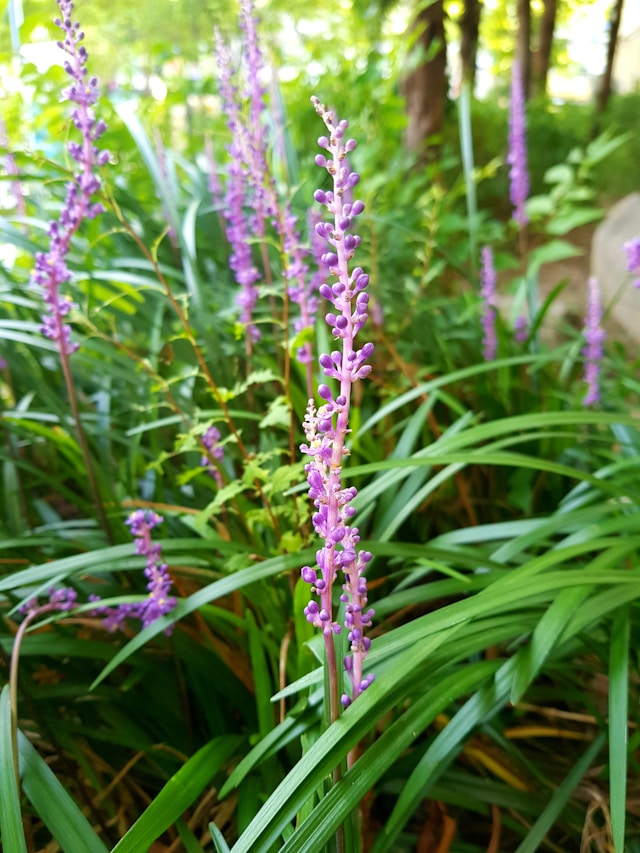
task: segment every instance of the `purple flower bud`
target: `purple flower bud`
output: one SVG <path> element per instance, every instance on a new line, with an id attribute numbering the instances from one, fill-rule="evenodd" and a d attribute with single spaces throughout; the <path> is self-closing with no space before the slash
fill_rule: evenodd
<path id="1" fill-rule="evenodd" d="M 335 253 L 329 252 L 322 255 L 321 259 L 322 263 L 331 268 L 337 266 L 338 262 L 338 257 Z"/>
<path id="2" fill-rule="evenodd" d="M 307 566 L 302 568 L 301 573 L 302 578 L 306 583 L 310 584 L 314 584 L 317 580 L 317 576 L 316 572 L 311 568 Z"/>

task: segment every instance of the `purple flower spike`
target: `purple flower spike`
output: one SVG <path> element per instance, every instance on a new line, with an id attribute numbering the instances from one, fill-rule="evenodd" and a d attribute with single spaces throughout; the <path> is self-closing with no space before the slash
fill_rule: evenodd
<path id="1" fill-rule="evenodd" d="M 219 469 L 215 463 L 221 462 L 224 456 L 224 449 L 219 443 L 221 435 L 218 429 L 214 426 L 210 426 L 202 436 L 202 442 L 209 452 L 208 456 L 203 455 L 201 459 L 201 465 L 207 468 L 212 477 L 214 478 L 219 488 L 222 487 L 222 477 Z"/>
<path id="2" fill-rule="evenodd" d="M 624 249 L 627 255 L 627 269 L 634 277 L 633 284 L 636 288 L 640 288 L 640 238 L 636 237 L 628 241 L 624 244 Z"/>
<path id="3" fill-rule="evenodd" d="M 497 277 L 494 264 L 493 253 L 490 247 L 486 246 L 482 250 L 481 255 L 482 265 L 481 274 L 482 284 L 481 293 L 484 305 L 483 309 L 482 322 L 484 332 L 483 341 L 483 353 L 486 361 L 492 361 L 495 357 L 497 349 L 496 324 L 496 306 L 497 302 L 496 295 Z"/>
<path id="4" fill-rule="evenodd" d="M 248 179 L 254 193 L 253 206 L 255 213 L 255 230 L 260 237 L 264 237 L 266 233 L 266 225 L 269 218 L 275 216 L 277 206 L 273 183 L 268 173 L 266 128 L 263 119 L 265 114 L 264 89 L 259 81 L 264 64 L 257 33 L 257 20 L 253 0 L 240 0 L 240 26 L 243 33 L 243 49 L 246 57 L 247 69 L 247 85 L 245 94 L 249 101 L 249 121 L 246 126 L 247 135 L 246 139 L 245 156 L 248 169 Z"/>
<path id="5" fill-rule="evenodd" d="M 519 315 L 516 320 L 514 326 L 514 337 L 517 343 L 523 343 L 527 340 L 529 333 L 527 318 L 523 315 Z"/>
<path id="6" fill-rule="evenodd" d="M 355 700 L 371 681 L 363 676 L 363 662 L 371 644 L 364 632 L 370 625 L 375 611 L 367 608 L 367 589 L 365 572 L 372 555 L 358 548 L 360 538 L 358 529 L 349 524 L 355 513 L 352 503 L 357 493 L 356 488 L 343 486 L 342 463 L 349 450 L 345 446 L 348 429 L 352 385 L 369 374 L 371 366 L 366 363 L 373 353 L 373 344 L 367 343 L 356 350 L 355 337 L 367 319 L 369 298 L 366 289 L 369 278 L 360 267 L 349 267 L 360 240 L 353 230 L 356 217 L 365 210 L 362 201 L 350 201 L 348 192 L 359 183 L 359 175 L 346 166 L 346 154 L 357 146 L 354 140 L 345 138 L 348 122 L 339 120 L 315 98 L 311 98 L 330 135 L 320 137 L 318 144 L 328 154 L 319 156 L 316 161 L 332 177 L 333 191 L 317 190 L 315 200 L 326 207 L 331 217 L 330 223 L 316 223 L 315 233 L 329 245 L 330 251 L 319 252 L 328 280 L 319 287 L 320 295 L 331 303 L 333 310 L 325 315 L 336 342 L 336 350 L 320 355 L 319 362 L 324 375 L 339 383 L 338 395 L 326 383 L 319 386 L 318 393 L 324 402 L 317 410 L 313 400 L 309 401 L 304 426 L 307 443 L 300 448 L 311 459 L 305 467 L 309 486 L 309 494 L 316 510 L 312 517 L 314 529 L 325 545 L 316 553 L 317 568 L 303 567 L 302 576 L 320 598 L 320 605 L 313 599 L 305 609 L 306 618 L 327 637 L 341 632 L 342 628 L 333 618 L 332 589 L 340 571 L 344 578 L 342 600 L 345 604 L 345 622 L 351 653 L 344 662 L 351 684 L 351 696 L 341 700 L 344 706 Z"/>
<path id="7" fill-rule="evenodd" d="M 583 399 L 583 404 L 587 406 L 597 404 L 600 400 L 600 393 L 599 380 L 603 355 L 603 344 L 606 336 L 602 326 L 602 312 L 600 288 L 598 281 L 595 277 L 590 277 L 588 284 L 588 303 L 585 321 L 584 334 L 586 345 L 582 352 L 585 357 L 585 368 L 584 379 L 587 384 L 587 393 Z"/>
<path id="8" fill-rule="evenodd" d="M 257 341 L 260 337 L 259 329 L 253 323 L 253 311 L 258 298 L 256 283 L 260 278 L 260 274 L 253 262 L 250 240 L 252 234 L 245 210 L 249 180 L 245 163 L 246 153 L 249 148 L 248 134 L 241 117 L 236 88 L 232 82 L 230 53 L 219 32 L 216 29 L 216 53 L 219 72 L 219 86 L 228 127 L 232 135 L 232 142 L 227 148 L 230 159 L 223 210 L 227 225 L 226 231 L 231 249 L 229 264 L 240 287 L 240 292 L 236 301 L 241 310 L 241 321 L 247 327 L 248 343 Z"/>
<path id="9" fill-rule="evenodd" d="M 54 21 L 64 34 L 64 39 L 56 43 L 69 56 L 63 65 L 72 82 L 62 93 L 63 98 L 76 104 L 70 116 L 81 137 L 81 142 L 71 141 L 68 146 L 69 153 L 78 165 L 78 171 L 67 185 L 65 202 L 59 220 L 50 223 L 48 230 L 50 245 L 48 253 L 37 253 L 33 280 L 44 290 L 44 300 L 48 307 L 47 313 L 43 316 L 42 333 L 55 342 L 61 355 L 69 355 L 79 347 L 71 341 L 71 328 L 63 321 L 73 304 L 60 294 L 60 287 L 72 277 L 66 263 L 71 241 L 85 219 L 92 219 L 104 211 L 101 204 L 92 202 L 92 197 L 100 188 L 100 182 L 94 171 L 109 161 L 109 153 L 96 147 L 96 142 L 106 129 L 104 122 L 95 118 L 93 107 L 98 99 L 98 82 L 96 77 L 88 77 L 87 64 L 88 54 L 83 44 L 84 34 L 72 20 L 73 3 L 68 0 L 57 0 L 62 17 Z"/>
<path id="10" fill-rule="evenodd" d="M 527 164 L 526 124 L 525 113 L 525 100 L 521 69 L 517 60 L 512 67 L 509 127 L 509 151 L 507 161 L 510 166 L 510 198 L 513 205 L 513 217 L 520 227 L 524 227 L 529 220 L 525 210 L 525 205 L 529 192 L 529 180 Z"/>
<path id="11" fill-rule="evenodd" d="M 132 512 L 125 522 L 134 538 L 136 554 L 146 557 L 145 575 L 148 580 L 147 586 L 148 596 L 140 602 L 126 603 L 113 608 L 102 606 L 95 608 L 94 614 L 102 617 L 104 626 L 110 631 L 122 630 L 127 618 L 136 618 L 140 620 L 142 628 L 149 626 L 156 620 L 172 611 L 176 605 L 177 599 L 169 594 L 172 582 L 168 572 L 168 567 L 162 560 L 161 546 L 151 540 L 151 531 L 165 520 L 159 514 L 143 509 Z M 170 633 L 170 627 L 165 633 Z"/>

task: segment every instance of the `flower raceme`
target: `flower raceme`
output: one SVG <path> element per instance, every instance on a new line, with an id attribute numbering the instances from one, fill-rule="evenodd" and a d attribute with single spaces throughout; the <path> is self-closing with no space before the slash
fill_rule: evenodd
<path id="1" fill-rule="evenodd" d="M 510 198 L 513 205 L 513 217 L 522 229 L 529 221 L 525 208 L 525 204 L 529 193 L 529 180 L 527 162 L 526 126 L 525 109 L 525 99 L 522 73 L 519 62 L 514 62 L 512 70 L 509 121 L 509 151 L 507 161 L 510 167 Z"/>
<path id="2" fill-rule="evenodd" d="M 640 237 L 635 237 L 625 243 L 623 247 L 627 256 L 627 269 L 634 277 L 633 284 L 636 288 L 640 288 Z"/>
<path id="3" fill-rule="evenodd" d="M 585 320 L 584 333 L 586 344 L 582 352 L 585 357 L 585 369 L 584 378 L 587 385 L 587 392 L 583 400 L 583 405 L 594 405 L 600 401 L 600 385 L 599 380 L 603 355 L 603 344 L 606 336 L 602 324 L 602 308 L 599 281 L 594 277 L 590 277 L 588 284 L 588 298 L 587 311 Z"/>
<path id="4" fill-rule="evenodd" d="M 496 322 L 496 306 L 497 298 L 496 293 L 497 279 L 492 250 L 488 245 L 482 248 L 481 256 L 482 266 L 481 272 L 483 307 L 482 323 L 483 327 L 483 353 L 486 361 L 491 361 L 495 358 L 497 349 Z"/>
<path id="5" fill-rule="evenodd" d="M 145 510 L 137 510 L 130 514 L 126 522 L 134 539 L 136 554 L 146 557 L 145 575 L 148 580 L 147 586 L 148 594 L 142 601 L 122 604 L 115 607 L 97 606 L 92 613 L 103 618 L 104 627 L 111 631 L 122 630 L 127 618 L 136 618 L 140 620 L 142 628 L 147 627 L 159 618 L 171 612 L 176 605 L 177 599 L 169 594 L 172 582 L 168 572 L 168 566 L 162 561 L 162 551 L 159 543 L 153 543 L 150 532 L 164 521 L 163 517 L 151 511 Z M 101 599 L 93 595 L 90 600 L 97 603 Z"/>
<path id="6" fill-rule="evenodd" d="M 218 487 L 222 487 L 222 476 L 218 468 L 216 463 L 221 463 L 224 456 L 224 448 L 219 444 L 221 435 L 218 429 L 212 425 L 205 432 L 202 437 L 202 443 L 210 454 L 201 456 L 201 465 L 206 468 L 217 483 Z"/>
<path id="7" fill-rule="evenodd" d="M 100 596 L 90 594 L 89 601 L 95 605 L 90 614 L 102 618 L 104 627 L 111 631 L 123 629 L 126 618 L 138 618 L 144 628 L 173 610 L 178 600 L 169 594 L 172 584 L 167 565 L 163 562 L 160 544 L 152 542 L 151 531 L 165 520 L 161 516 L 151 511 L 135 510 L 128 518 L 126 522 L 134 539 L 136 554 L 147 558 L 144 573 L 148 580 L 147 586 L 148 594 L 142 601 L 122 604 L 115 607 L 100 604 Z M 78 605 L 76 591 L 70 587 L 53 588 L 49 588 L 49 599 L 42 604 L 35 598 L 27 600 L 19 609 L 31 622 L 34 618 L 53 612 L 68 612 Z"/>
<path id="8" fill-rule="evenodd" d="M 79 347 L 71 341 L 71 329 L 64 321 L 73 304 L 60 294 L 60 288 L 71 276 L 66 260 L 72 238 L 85 219 L 93 219 L 103 211 L 102 205 L 91 201 L 101 184 L 94 170 L 109 161 L 109 152 L 98 148 L 95 143 L 106 129 L 105 123 L 94 116 L 93 107 L 98 98 L 98 82 L 96 77 L 88 77 L 87 65 L 88 54 L 82 42 L 85 37 L 78 24 L 72 20 L 73 3 L 68 0 L 57 0 L 62 18 L 56 18 L 55 23 L 64 34 L 64 38 L 56 44 L 69 56 L 63 66 L 72 83 L 63 91 L 63 98 L 76 104 L 70 116 L 81 137 L 81 142 L 72 141 L 68 143 L 68 152 L 78 165 L 78 171 L 67 185 L 64 205 L 59 219 L 50 223 L 48 229 L 50 244 L 48 253 L 37 253 L 33 280 L 44 290 L 44 300 L 49 309 L 43 317 L 41 330 L 44 335 L 55 342 L 61 354 L 69 355 Z"/>
<path id="9" fill-rule="evenodd" d="M 318 359 L 325 376 L 340 383 L 337 397 L 325 383 L 319 386 L 318 393 L 324 402 L 316 411 L 314 400 L 309 401 L 304 426 L 306 441 L 300 450 L 311 458 L 305 467 L 311 500 L 316 508 L 312 518 L 315 531 L 325 544 L 316 554 L 317 567 L 303 567 L 301 575 L 321 601 L 312 599 L 304 610 L 307 620 L 322 631 L 327 641 L 343 629 L 333 617 L 333 587 L 341 570 L 344 580 L 341 600 L 345 606 L 345 620 L 351 652 L 343 662 L 351 683 L 351 696 L 344 694 L 340 702 L 347 707 L 373 680 L 373 675 L 363 676 L 363 662 L 371 644 L 364 631 L 371 623 L 375 611 L 367 608 L 367 589 L 365 572 L 372 555 L 357 548 L 360 540 L 358 529 L 349 524 L 355 513 L 352 502 L 358 491 L 342 484 L 342 461 L 349 451 L 346 447 L 352 385 L 370 373 L 372 367 L 366 363 L 373 353 L 373 344 L 366 343 L 356 351 L 354 339 L 367 320 L 369 296 L 366 292 L 369 278 L 360 267 L 349 268 L 361 238 L 352 232 L 354 221 L 365 209 L 362 201 L 346 202 L 343 196 L 359 182 L 359 175 L 344 165 L 346 155 L 357 147 L 354 139 L 345 139 L 348 121 L 340 121 L 315 98 L 311 101 L 330 134 L 317 141 L 326 154 L 317 154 L 315 162 L 332 176 L 332 191 L 317 190 L 314 195 L 316 201 L 327 208 L 332 221 L 320 221 L 315 225 L 316 234 L 328 244 L 329 251 L 322 254 L 321 261 L 333 283 L 320 285 L 319 294 L 335 308 L 324 317 L 340 348 Z"/>

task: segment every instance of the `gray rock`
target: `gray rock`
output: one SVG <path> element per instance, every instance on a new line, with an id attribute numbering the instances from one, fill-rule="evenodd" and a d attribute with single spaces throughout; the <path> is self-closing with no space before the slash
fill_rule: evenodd
<path id="1" fill-rule="evenodd" d="M 635 237 L 640 237 L 640 193 L 631 193 L 612 206 L 603 222 L 596 229 L 593 238 L 591 250 L 591 274 L 597 278 L 601 287 L 604 310 L 609 309 L 614 319 L 636 340 L 640 340 L 640 290 L 632 286 L 632 278 L 626 267 L 626 253 L 623 247 L 624 243 Z"/>

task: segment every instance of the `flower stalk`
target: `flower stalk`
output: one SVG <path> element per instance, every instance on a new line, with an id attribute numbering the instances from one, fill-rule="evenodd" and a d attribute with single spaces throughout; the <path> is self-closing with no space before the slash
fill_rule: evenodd
<path id="1" fill-rule="evenodd" d="M 349 268 L 361 238 L 353 232 L 354 221 L 364 210 L 363 201 L 345 202 L 345 194 L 359 183 L 359 175 L 345 166 L 345 156 L 357 147 L 354 139 L 345 139 L 348 121 L 340 121 L 315 98 L 311 101 L 330 134 L 318 139 L 319 146 L 328 153 L 316 155 L 316 164 L 328 172 L 332 180 L 333 191 L 316 190 L 313 198 L 331 214 L 331 221 L 320 221 L 315 232 L 329 244 L 329 250 L 322 255 L 322 263 L 335 283 L 322 285 L 318 293 L 335 308 L 324 317 L 340 349 L 320 356 L 319 363 L 324 374 L 340 383 L 337 396 L 326 383 L 319 386 L 318 393 L 324 402 L 317 410 L 313 400 L 309 401 L 304 424 L 306 440 L 300 450 L 311 459 L 305 467 L 311 499 L 316 509 L 312 517 L 314 529 L 324 544 L 316 555 L 316 567 L 305 566 L 300 573 L 318 599 L 312 598 L 304 610 L 307 620 L 321 630 L 324 638 L 330 689 L 329 700 L 331 723 L 339 717 L 341 704 L 345 708 L 368 687 L 374 676 L 363 674 L 363 663 L 371 644 L 364 631 L 370 626 L 375 611 L 367 608 L 366 568 L 373 555 L 358 548 L 359 530 L 350 523 L 355 513 L 352 503 L 357 493 L 355 487 L 345 487 L 342 481 L 342 461 L 349 453 L 346 444 L 353 384 L 370 373 L 372 367 L 366 363 L 373 353 L 373 343 L 366 343 L 356 350 L 355 337 L 367 320 L 369 296 L 366 291 L 370 277 L 359 267 Z M 351 691 L 340 696 L 334 639 L 343 629 L 333 615 L 333 590 L 340 571 L 343 579 L 341 600 L 345 606 L 345 623 L 351 650 L 344 663 Z"/>
<path id="2" fill-rule="evenodd" d="M 601 364 L 604 352 L 603 346 L 606 335 L 602 325 L 602 308 L 599 281 L 594 277 L 590 277 L 588 284 L 588 298 L 587 311 L 585 320 L 584 333 L 586 344 L 582 351 L 585 358 L 585 367 L 584 380 L 587 384 L 587 392 L 583 399 L 583 405 L 588 406 L 597 404 L 600 400 L 600 381 Z"/>
<path id="3" fill-rule="evenodd" d="M 482 325 L 483 329 L 483 353 L 486 361 L 491 361 L 495 359 L 497 348 L 496 326 L 497 300 L 496 290 L 497 284 L 497 278 L 492 249 L 486 245 L 481 251 L 481 279 L 482 283 L 481 292 L 483 303 Z"/>

